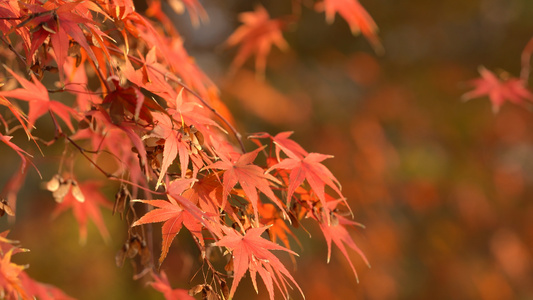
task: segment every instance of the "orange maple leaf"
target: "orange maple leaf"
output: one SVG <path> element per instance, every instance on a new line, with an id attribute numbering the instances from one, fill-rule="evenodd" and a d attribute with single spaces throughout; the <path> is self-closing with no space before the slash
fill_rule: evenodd
<path id="1" fill-rule="evenodd" d="M 340 188 L 340 184 L 330 170 L 321 163 L 324 160 L 334 156 L 315 153 L 310 153 L 304 157 L 294 156 L 287 158 L 269 168 L 267 173 L 274 169 L 282 169 L 291 170 L 289 177 L 289 183 L 287 199 L 287 203 L 290 203 L 292 196 L 298 187 L 306 180 L 316 195 L 322 203 L 323 207 L 327 206 L 325 187 L 326 185 L 333 189 L 344 201 L 346 201 L 342 195 Z M 329 213 L 326 217 L 329 224 Z"/>
<path id="2" fill-rule="evenodd" d="M 282 29 L 287 25 L 285 21 L 278 19 L 271 19 L 267 11 L 261 6 L 257 6 L 254 12 L 244 12 L 239 15 L 239 20 L 244 24 L 237 28 L 233 34 L 227 39 L 226 44 L 231 47 L 235 46 L 240 44 L 237 54 L 231 65 L 231 72 L 234 72 L 243 65 L 250 56 L 255 53 L 255 60 L 256 70 L 259 75 L 263 76 L 266 68 L 266 58 L 270 51 L 273 44 L 282 50 L 288 49 L 288 45 L 282 35 Z"/>
<path id="3" fill-rule="evenodd" d="M 168 187 L 168 200 L 141 200 L 137 199 L 131 201 L 145 203 L 157 208 L 147 213 L 131 225 L 135 226 L 152 223 L 164 222 L 162 229 L 162 235 L 163 239 L 162 248 L 162 252 L 159 261 L 160 265 L 163 262 L 167 255 L 171 244 L 176 235 L 180 232 L 184 225 L 191 233 L 200 247 L 204 247 L 204 241 L 202 233 L 203 226 L 216 236 L 221 236 L 218 223 L 213 222 L 208 214 L 202 211 L 193 203 L 180 195 L 185 191 L 189 189 L 195 179 L 178 179 L 171 182 Z"/>
<path id="4" fill-rule="evenodd" d="M 177 126 L 174 121 L 167 115 L 160 113 L 153 113 L 156 124 L 150 134 L 145 137 L 148 138 L 153 137 L 165 140 L 164 142 L 163 156 L 160 173 L 156 186 L 157 187 L 162 184 L 163 178 L 169 167 L 173 162 L 175 158 L 179 155 L 179 158 L 182 176 L 184 177 L 189 165 L 189 147 L 183 135 L 182 131 L 178 130 Z"/>
<path id="5" fill-rule="evenodd" d="M 234 270 L 234 279 L 230 293 L 229 298 L 232 299 L 238 284 L 248 269 L 256 292 L 258 292 L 256 278 L 258 272 L 268 290 L 271 300 L 274 300 L 274 283 L 288 300 L 287 278 L 295 285 L 303 295 L 302 291 L 292 276 L 278 258 L 268 250 L 282 250 L 297 256 L 296 253 L 261 237 L 261 234 L 269 227 L 251 228 L 243 235 L 234 229 L 225 226 L 221 227 L 226 235 L 214 245 L 226 247 L 232 251 L 233 264 Z"/>
<path id="6" fill-rule="evenodd" d="M 61 77 L 63 77 L 63 66 L 68 55 L 69 46 L 70 41 L 69 36 L 84 49 L 93 62 L 98 66 L 98 62 L 94 53 L 88 42 L 81 25 L 85 27 L 90 31 L 91 35 L 103 36 L 107 36 L 97 27 L 98 23 L 92 20 L 91 13 L 104 13 L 95 3 L 81 1 L 71 2 L 64 1 L 58 2 L 51 1 L 41 5 L 29 4 L 23 4 L 28 10 L 29 14 L 27 19 L 18 25 L 18 27 L 28 26 L 28 30 L 32 33 L 31 46 L 28 50 L 28 63 L 34 60 L 32 58 L 36 51 L 44 42 L 49 36 Z"/>
<path id="7" fill-rule="evenodd" d="M 270 186 L 270 181 L 280 183 L 276 178 L 269 174 L 265 174 L 264 169 L 252 163 L 263 148 L 259 148 L 251 152 L 240 155 L 236 160 L 219 153 L 221 160 L 205 167 L 208 169 L 216 169 L 225 170 L 223 177 L 223 208 L 231 191 L 236 184 L 240 183 L 241 186 L 253 207 L 256 223 L 259 223 L 258 210 L 259 196 L 257 190 L 259 190 L 269 198 L 279 207 L 284 211 L 283 205 L 274 194 Z"/>
<path id="8" fill-rule="evenodd" d="M 330 216 L 331 222 L 320 222 L 320 227 L 326 239 L 328 250 L 327 262 L 329 263 L 331 254 L 332 241 L 337 246 L 348 261 L 351 268 L 356 278 L 357 282 L 359 282 L 358 276 L 354 266 L 350 259 L 347 251 L 345 245 L 358 253 L 367 265 L 369 267 L 371 267 L 366 257 L 359 247 L 355 243 L 348 232 L 345 226 L 353 226 L 365 228 L 362 224 L 347 219 L 336 212 L 335 211 L 337 206 L 342 200 L 334 200 L 332 201 L 328 201 L 322 213 Z"/>
<path id="9" fill-rule="evenodd" d="M 526 84 L 523 79 L 511 77 L 511 78 L 500 79 L 493 73 L 484 67 L 480 67 L 479 70 L 481 77 L 473 80 L 470 82 L 475 88 L 471 91 L 465 94 L 461 97 L 465 100 L 468 100 L 479 97 L 488 96 L 492 104 L 493 112 L 498 112 L 502 104 L 507 101 L 517 104 L 523 104 L 525 100 L 533 100 L 533 94 L 526 88 Z"/>
<path id="10" fill-rule="evenodd" d="M 171 197 L 169 197 L 169 201 L 161 200 L 135 200 L 135 202 L 141 202 L 155 207 L 157 208 L 147 213 L 131 225 L 136 226 L 144 224 L 153 223 L 164 222 L 162 229 L 162 236 L 163 238 L 161 255 L 159 259 L 159 264 L 161 265 L 168 253 L 171 244 L 176 235 L 180 232 L 182 225 L 186 227 L 202 246 L 204 243 L 202 233 L 202 223 L 194 216 L 179 206 L 177 202 Z"/>
<path id="11" fill-rule="evenodd" d="M 21 77 L 10 69 L 5 67 L 8 72 L 20 83 L 22 87 L 14 90 L 0 92 L 0 96 L 19 99 L 20 100 L 29 101 L 28 128 L 30 132 L 37 119 L 49 111 L 55 113 L 64 121 L 71 131 L 74 131 L 70 118 L 70 114 L 77 117 L 76 111 L 62 103 L 50 100 L 48 91 L 44 85 L 32 74 L 31 75 L 33 83 Z"/>
<path id="12" fill-rule="evenodd" d="M 26 267 L 16 264 L 10 261 L 13 253 L 13 248 L 1 255 L 0 264 L 0 292 L 8 299 L 13 299 L 13 300 L 21 298 L 25 299 L 29 299 L 23 287 L 20 279 L 20 275 Z"/>
<path id="13" fill-rule="evenodd" d="M 275 243 L 279 238 L 287 248 L 291 249 L 289 241 L 287 234 L 293 237 L 294 239 L 301 248 L 303 248 L 301 244 L 297 238 L 294 234 L 288 227 L 284 220 L 281 217 L 279 212 L 274 205 L 267 203 L 259 206 L 259 211 L 261 219 L 261 224 L 271 226 L 268 231 L 269 235 L 271 241 Z M 294 257 L 290 256 L 294 264 L 295 262 Z"/>
<path id="14" fill-rule="evenodd" d="M 270 138 L 276 146 L 276 156 L 279 162 L 280 158 L 280 152 L 282 151 L 290 157 L 297 158 L 303 158 L 308 155 L 308 152 L 302 148 L 299 144 L 289 138 L 294 132 L 280 132 L 275 136 L 271 136 L 270 134 L 263 132 L 259 133 L 256 133 L 248 137 L 251 139 L 259 139 Z"/>

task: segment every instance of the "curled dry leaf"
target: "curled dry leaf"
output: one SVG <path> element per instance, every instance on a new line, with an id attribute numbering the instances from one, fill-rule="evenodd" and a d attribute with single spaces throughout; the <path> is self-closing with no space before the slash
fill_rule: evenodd
<path id="1" fill-rule="evenodd" d="M 118 192 L 115 195 L 115 200 L 112 213 L 113 215 L 118 212 L 121 216 L 121 219 L 123 219 L 125 208 L 126 210 L 126 205 L 131 198 L 131 195 L 128 189 L 125 185 L 121 185 Z"/>

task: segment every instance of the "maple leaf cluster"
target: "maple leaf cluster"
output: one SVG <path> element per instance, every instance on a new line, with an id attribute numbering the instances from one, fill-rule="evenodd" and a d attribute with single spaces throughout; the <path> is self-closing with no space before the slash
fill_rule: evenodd
<path id="1" fill-rule="evenodd" d="M 315 220 L 325 237 L 328 247 L 328 261 L 333 241 L 347 259 L 357 277 L 345 247 L 353 249 L 369 264 L 346 230 L 346 226 L 363 226 L 344 217 L 351 211 L 341 191 L 340 183 L 323 163 L 330 155 L 308 152 L 290 138 L 291 131 L 277 134 L 257 133 L 249 136 L 256 149 L 247 150 L 218 94 L 218 89 L 198 67 L 183 46 L 183 39 L 162 11 L 160 1 L 150 1 L 146 16 L 136 11 L 131 0 L 66 1 L 62 0 L 38 1 L 1 0 L 0 4 L 1 54 L 4 65 L 0 73 L 0 106 L 7 108 L 1 118 L 3 129 L 0 140 L 21 158 L 21 168 L 16 173 L 10 190 L 18 190 L 23 183 L 20 174 L 27 171 L 27 161 L 33 164 L 32 155 L 11 140 L 21 130 L 39 153 L 46 154 L 47 147 L 59 140 L 65 140 L 65 151 L 55 176 L 43 181 L 57 203 L 54 216 L 71 209 L 79 225 L 80 241 L 86 243 L 88 219 L 95 223 L 104 239 L 111 238 L 102 218 L 101 207 L 112 209 L 128 224 L 128 237 L 115 259 L 120 267 L 128 258 L 135 267 L 135 279 L 151 274 L 152 286 L 168 299 L 185 299 L 200 292 L 210 299 L 232 299 L 243 276 L 248 272 L 256 290 L 258 273 L 273 300 L 276 287 L 287 299 L 291 285 L 303 293 L 287 269 L 272 251 L 277 250 L 289 253 L 292 259 L 298 254 L 291 249 L 289 236 L 299 243 L 293 230 L 299 227 L 303 219 Z M 240 68 L 251 55 L 256 54 L 256 71 L 264 74 L 268 52 L 273 44 L 285 50 L 288 46 L 282 35 L 287 19 L 271 19 L 264 8 L 258 7 L 255 11 L 242 13 L 239 18 L 243 24 L 227 40 L 227 46 L 240 46 L 231 69 Z M 202 264 L 214 279 L 187 290 L 172 289 L 165 274 L 154 271 L 165 262 L 174 239 L 184 228 L 191 233 L 201 253 Z M 0 288 L 7 299 L 39 297 L 43 299 L 66 297 L 56 290 L 34 282 L 25 275 L 23 268 L 9 261 L 16 248 L 4 236 L 1 240 Z M 357 0 L 326 0 L 315 7 L 325 10 L 329 22 L 337 12 L 348 21 L 353 32 L 361 32 L 378 48 L 377 26 Z M 193 0 L 169 2 L 178 11 L 184 7 L 190 9 L 193 22 L 205 21 L 208 17 L 201 5 Z M 143 229 L 161 222 L 161 250 L 158 264 L 154 264 L 152 242 Z M 80 160 L 87 161 L 102 179 L 78 180 L 91 174 L 76 174 L 74 166 Z M 120 183 L 114 205 L 98 190 L 111 181 Z M 36 128 L 49 125 L 54 131 L 54 137 L 47 142 L 43 137 L 35 136 Z M 2 202 L 4 212 L 14 215 L 15 197 L 8 202 Z M 215 259 L 223 260 L 225 273 L 216 267 Z M 232 277 L 231 288 L 225 283 Z M 211 255 L 217 251 L 224 255 Z"/>

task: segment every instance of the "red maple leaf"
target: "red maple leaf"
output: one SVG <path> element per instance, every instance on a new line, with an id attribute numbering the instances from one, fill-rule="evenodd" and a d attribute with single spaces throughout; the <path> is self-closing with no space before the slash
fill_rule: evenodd
<path id="1" fill-rule="evenodd" d="M 125 54 L 125 64 L 122 70 L 122 72 L 127 79 L 137 85 L 165 99 L 173 98 L 177 97 L 173 87 L 169 84 L 165 75 L 168 71 L 164 66 L 157 62 L 157 47 L 155 46 L 149 50 L 145 57 L 139 53 L 140 60 L 143 64 L 141 68 L 135 70 L 132 65 L 130 60 L 127 54 Z"/>
<path id="2" fill-rule="evenodd" d="M 176 122 L 167 115 L 155 112 L 153 116 L 156 123 L 152 131 L 146 138 L 154 137 L 164 140 L 164 145 L 163 156 L 160 173 L 156 186 L 156 189 L 162 182 L 163 178 L 169 167 L 179 153 L 180 166 L 183 178 L 188 168 L 189 160 L 189 147 L 183 136 L 183 132 L 178 130 Z"/>
<path id="3" fill-rule="evenodd" d="M 70 41 L 69 36 L 83 48 L 94 63 L 98 66 L 98 62 L 94 53 L 87 41 L 85 34 L 80 25 L 85 26 L 93 35 L 106 36 L 97 26 L 98 23 L 92 20 L 91 12 L 104 13 L 95 3 L 87 1 L 67 2 L 59 3 L 51 1 L 41 5 L 27 4 L 23 4 L 30 12 L 27 19 L 17 26 L 21 27 L 24 26 L 29 26 L 32 33 L 31 46 L 28 52 L 28 63 L 32 61 L 33 56 L 35 52 L 49 36 L 52 45 L 61 77 L 63 76 L 63 66 L 68 55 L 69 46 Z"/>
<path id="4" fill-rule="evenodd" d="M 287 22 L 279 19 L 271 19 L 267 11 L 261 6 L 257 6 L 254 12 L 244 12 L 239 15 L 239 20 L 244 24 L 237 28 L 233 34 L 227 39 L 226 44 L 231 47 L 235 46 L 240 44 L 237 54 L 231 65 L 232 72 L 240 68 L 249 57 L 255 53 L 256 58 L 255 63 L 258 74 L 264 75 L 266 64 L 266 58 L 270 51 L 273 44 L 283 50 L 287 49 L 288 45 L 282 35 L 281 31 Z"/>
<path id="5" fill-rule="evenodd" d="M 287 278 L 304 294 L 294 279 L 276 256 L 272 254 L 269 250 L 282 250 L 297 256 L 296 253 L 261 237 L 262 233 L 270 227 L 251 228 L 243 235 L 232 228 L 226 227 L 221 227 L 225 234 L 223 238 L 216 242 L 215 245 L 226 247 L 232 251 L 233 266 L 234 272 L 234 279 L 230 293 L 229 298 L 232 299 L 238 285 L 248 269 L 256 292 L 258 292 L 256 278 L 258 272 L 268 290 L 271 300 L 274 300 L 274 283 L 288 300 Z"/>
<path id="6" fill-rule="evenodd" d="M 220 153 L 219 154 L 221 160 L 210 165 L 204 168 L 225 170 L 223 177 L 223 205 L 224 207 L 228 196 L 235 185 L 239 183 L 252 205 L 254 212 L 257 225 L 259 221 L 258 214 L 258 207 L 259 197 L 257 191 L 258 189 L 269 198 L 284 211 L 283 206 L 271 190 L 269 180 L 273 182 L 280 183 L 276 178 L 269 174 L 266 174 L 262 168 L 252 163 L 263 148 L 259 148 L 251 152 L 241 155 L 234 159 Z"/>
<path id="7" fill-rule="evenodd" d="M 177 120 L 181 120 L 189 125 L 193 125 L 202 130 L 208 132 L 208 127 L 211 126 L 214 128 L 218 128 L 224 131 L 219 124 L 215 122 L 212 118 L 211 111 L 197 102 L 191 99 L 190 95 L 188 93 L 184 93 L 182 88 L 175 98 L 174 96 L 175 101 L 168 101 L 169 108 L 168 112 Z"/>
<path id="8" fill-rule="evenodd" d="M 355 243 L 348 232 L 345 226 L 353 226 L 365 228 L 365 226 L 357 222 L 349 220 L 334 211 L 336 207 L 342 200 L 335 200 L 333 201 L 328 201 L 326 208 L 321 212 L 324 214 L 330 215 L 331 222 L 321 222 L 317 219 L 319 221 L 320 227 L 325 237 L 328 248 L 328 252 L 327 261 L 330 262 L 332 241 L 337 246 L 348 261 L 355 275 L 357 282 L 359 282 L 357 273 L 350 259 L 345 246 L 346 245 L 358 253 L 363 259 L 366 264 L 370 267 L 370 265 L 365 255 Z"/>
<path id="9" fill-rule="evenodd" d="M 8 251 L 12 251 L 12 255 L 23 252 L 27 252 L 30 250 L 23 248 L 18 247 L 19 241 L 8 239 L 7 236 L 11 230 L 7 230 L 0 233 L 0 257 L 5 255 Z"/>
<path id="10" fill-rule="evenodd" d="M 131 225 L 135 226 L 152 223 L 165 222 L 162 227 L 162 236 L 163 238 L 161 255 L 159 259 L 159 263 L 162 264 L 168 253 L 171 244 L 176 235 L 178 234 L 184 225 L 196 239 L 199 244 L 203 246 L 204 242 L 202 232 L 203 225 L 195 215 L 191 214 L 187 208 L 183 209 L 176 200 L 176 198 L 180 198 L 179 200 L 188 202 L 188 200 L 178 195 L 180 191 L 173 189 L 171 193 L 174 195 L 169 197 L 169 201 L 163 200 L 134 200 L 132 201 L 148 204 L 157 208 L 147 213 Z M 190 187 L 191 180 L 186 182 Z M 183 180 L 179 180 L 176 182 L 183 182 Z"/>
<path id="11" fill-rule="evenodd" d="M 183 39 L 179 36 L 175 36 L 170 38 L 160 35 L 150 21 L 136 12 L 127 10 L 132 7 L 131 1 L 125 4 L 125 13 L 117 17 L 124 23 L 122 33 L 126 39 L 126 30 L 135 36 L 139 36 L 150 48 L 157 46 L 161 54 L 160 58 L 164 60 L 163 64 L 169 66 L 171 73 L 167 72 L 162 73 L 164 76 L 168 76 L 184 82 L 186 85 L 199 92 L 201 96 L 207 98 L 208 94 L 208 90 L 212 89 L 217 90 L 216 86 L 211 81 L 200 69 L 196 64 L 194 60 L 187 52 L 183 45 Z M 179 75 L 179 79 L 172 75 L 172 72 Z"/>
<path id="12" fill-rule="evenodd" d="M 13 75 L 18 82 L 22 85 L 22 87 L 14 90 L 0 92 L 0 96 L 10 97 L 29 102 L 28 127 L 30 131 L 33 127 L 37 119 L 49 111 L 50 111 L 56 114 L 64 121 L 71 131 L 74 131 L 70 118 L 70 114 L 76 116 L 77 114 L 75 110 L 59 102 L 50 100 L 48 91 L 44 85 L 32 74 L 31 75 L 34 84 L 18 75 L 10 69 L 6 67 L 6 70 Z"/>
<path id="13" fill-rule="evenodd" d="M 4 33 L 9 32 L 14 25 L 14 20 L 18 17 L 20 13 L 17 1 L 0 1 L 0 31 Z M 4 37 L 8 38 L 7 35 Z"/>
<path id="14" fill-rule="evenodd" d="M 261 224 L 271 226 L 268 230 L 269 236 L 271 241 L 275 243 L 279 238 L 287 248 L 291 249 L 289 241 L 287 234 L 293 237 L 300 247 L 301 249 L 302 246 L 297 238 L 294 234 L 288 227 L 284 220 L 282 219 L 278 210 L 275 206 L 269 203 L 265 203 L 267 204 L 263 204 L 259 207 L 259 211 L 261 218 Z"/>
<path id="15" fill-rule="evenodd" d="M 80 243 L 84 244 L 87 239 L 87 223 L 89 218 L 95 223 L 105 241 L 109 241 L 110 237 L 109 233 L 105 225 L 99 206 L 102 206 L 111 209 L 113 205 L 100 193 L 99 189 L 102 185 L 102 182 L 92 181 L 87 181 L 78 185 L 82 196 L 78 194 L 74 195 L 72 188 L 69 188 L 68 192 L 64 197 L 62 202 L 58 204 L 52 214 L 54 218 L 56 217 L 68 209 L 72 209 L 74 216 L 78 223 L 79 227 Z M 80 201 L 81 198 L 85 201 Z"/>
<path id="16" fill-rule="evenodd" d="M 493 112 L 498 112 L 501 106 L 506 100 L 516 104 L 523 104 L 525 100 L 533 100 L 533 95 L 526 87 L 526 83 L 524 80 L 514 77 L 503 79 L 498 78 L 495 74 L 483 67 L 479 67 L 479 71 L 482 77 L 472 80 L 471 83 L 475 88 L 475 89 L 463 95 L 463 100 L 468 100 L 479 97 L 488 96 L 492 104 Z"/>
<path id="17" fill-rule="evenodd" d="M 321 164 L 322 161 L 333 156 L 316 153 L 310 153 L 303 158 L 301 158 L 296 156 L 287 158 L 272 166 L 267 172 L 273 169 L 284 169 L 291 170 L 289 177 L 289 183 L 287 199 L 287 203 L 290 203 L 292 196 L 297 188 L 306 180 L 321 202 L 323 207 L 326 207 L 326 201 L 325 187 L 326 185 L 332 188 L 340 197 L 344 199 L 340 190 L 340 184 L 328 168 Z"/>
<path id="18" fill-rule="evenodd" d="M 162 293 L 166 300 L 195 300 L 195 298 L 189 295 L 187 290 L 183 289 L 174 289 L 171 287 L 167 277 L 164 271 L 161 271 L 159 277 L 156 273 L 152 273 L 153 282 L 150 282 L 150 284 L 153 288 Z"/>
<path id="19" fill-rule="evenodd" d="M 299 144 L 289 138 L 294 132 L 279 132 L 276 136 L 272 136 L 267 133 L 263 132 L 261 133 L 256 133 L 248 137 L 252 139 L 257 139 L 270 138 L 276 146 L 276 156 L 279 162 L 280 158 L 280 151 L 282 151 L 290 157 L 297 158 L 303 158 L 308 155 L 308 152 L 302 148 Z"/>
<path id="20" fill-rule="evenodd" d="M 197 204 L 204 212 L 213 215 L 218 215 L 220 207 L 234 220 L 238 222 L 239 218 L 230 204 L 226 201 L 226 205 L 222 208 L 222 200 L 223 188 L 220 184 L 217 174 L 211 174 L 201 178 L 197 178 L 192 188 L 187 190 L 183 193 L 183 197 L 189 199 L 191 203 Z"/>
<path id="21" fill-rule="evenodd" d="M 337 13 L 346 20 L 353 34 L 357 34 L 362 33 L 372 45 L 376 52 L 382 52 L 383 48 L 377 36 L 378 27 L 370 15 L 359 2 L 358 0 L 325 0 L 316 4 L 316 9 L 319 11 L 325 11 L 326 17 L 326 21 L 331 24 L 334 20 L 336 12 Z"/>

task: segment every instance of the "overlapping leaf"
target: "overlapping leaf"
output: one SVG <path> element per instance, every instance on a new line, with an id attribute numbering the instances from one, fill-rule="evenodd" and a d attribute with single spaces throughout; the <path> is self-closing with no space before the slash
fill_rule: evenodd
<path id="1" fill-rule="evenodd" d="M 169 201 L 163 200 L 135 200 L 133 201 L 144 203 L 155 207 L 157 208 L 147 213 L 131 225 L 136 226 L 144 224 L 164 222 L 162 229 L 162 236 L 163 238 L 161 255 L 158 263 L 162 264 L 168 253 L 171 244 L 176 235 L 178 234 L 184 225 L 196 239 L 200 245 L 204 245 L 204 242 L 202 232 L 203 224 L 197 217 L 189 212 L 189 207 L 183 208 L 178 203 L 177 198 L 183 203 L 189 201 L 179 196 L 183 189 L 183 180 L 174 182 L 171 193 L 173 196 L 169 197 Z M 185 181 L 185 185 L 191 185 L 191 180 Z M 174 187 L 177 185 L 181 186 L 178 188 Z"/>
<path id="2" fill-rule="evenodd" d="M 145 137 L 149 138 L 153 137 L 164 140 L 164 145 L 163 156 L 160 173 L 156 186 L 160 185 L 168 169 L 178 154 L 179 156 L 182 177 L 184 176 L 188 168 L 189 160 L 189 147 L 186 140 L 184 138 L 183 131 L 178 131 L 178 125 L 168 115 L 160 113 L 155 113 L 153 114 L 156 125 L 150 134 Z"/>
<path id="3" fill-rule="evenodd" d="M 64 121 L 71 131 L 74 130 L 70 119 L 70 115 L 76 116 L 76 111 L 62 103 L 56 101 L 50 100 L 48 91 L 44 85 L 32 74 L 33 83 L 21 77 L 10 69 L 6 67 L 6 69 L 23 87 L 13 90 L 0 92 L 1 96 L 14 98 L 30 102 L 29 103 L 28 126 L 30 131 L 32 129 L 37 119 L 49 111 L 55 113 Z"/>
<path id="4" fill-rule="evenodd" d="M 270 250 L 281 250 L 296 255 L 296 253 L 290 250 L 269 241 L 260 236 L 269 227 L 251 228 L 243 235 L 232 228 L 226 227 L 222 227 L 225 236 L 216 243 L 216 245 L 226 247 L 232 251 L 233 266 L 234 272 L 234 279 L 230 293 L 229 298 L 232 299 L 240 281 L 248 269 L 254 286 L 258 292 L 256 277 L 258 272 L 268 290 L 271 300 L 274 300 L 274 283 L 288 300 L 287 279 L 295 285 L 303 295 L 303 292 L 285 267 L 279 260 Z"/>
<path id="5" fill-rule="evenodd" d="M 226 202 L 229 195 L 234 186 L 239 183 L 241 186 L 253 207 L 256 222 L 258 222 L 258 205 L 259 197 L 257 190 L 261 191 L 264 194 L 283 210 L 283 206 L 274 194 L 270 186 L 270 181 L 280 183 L 277 179 L 269 174 L 265 174 L 264 170 L 260 167 L 252 163 L 263 148 L 259 148 L 251 152 L 240 155 L 235 161 L 225 155 L 221 155 L 221 160 L 205 167 L 209 169 L 216 169 L 225 170 L 223 177 L 223 201 Z"/>
<path id="6" fill-rule="evenodd" d="M 299 241 L 294 234 L 288 227 L 284 220 L 281 217 L 279 212 L 274 205 L 268 203 L 260 205 L 259 210 L 260 215 L 261 219 L 261 223 L 269 227 L 268 231 L 269 235 L 271 241 L 275 243 L 278 239 L 282 241 L 286 248 L 291 249 L 289 240 L 288 235 L 292 237 L 297 242 L 300 247 L 302 246 Z"/>
<path id="7" fill-rule="evenodd" d="M 297 156 L 289 157 L 270 167 L 269 171 L 273 169 L 285 169 L 290 170 L 287 203 L 290 203 L 292 196 L 297 188 L 306 180 L 314 192 L 321 202 L 323 207 L 326 207 L 326 200 L 325 187 L 326 185 L 333 189 L 342 199 L 343 197 L 340 188 L 340 184 L 328 168 L 324 166 L 321 162 L 326 159 L 333 156 L 316 153 L 310 153 L 303 158 Z"/>
<path id="8" fill-rule="evenodd" d="M 60 74 L 63 74 L 63 66 L 68 56 L 70 37 L 82 47 L 87 53 L 93 62 L 98 63 L 95 55 L 88 43 L 84 32 L 80 25 L 89 29 L 91 34 L 95 33 L 96 35 L 105 36 L 99 29 L 96 22 L 92 20 L 91 12 L 95 12 L 104 13 L 101 9 L 93 3 L 88 1 L 84 2 L 82 1 L 57 3 L 53 1 L 49 1 L 42 5 L 24 4 L 30 13 L 27 19 L 18 26 L 30 26 L 32 33 L 31 46 L 28 52 L 27 62 L 31 62 L 34 54 L 47 38 L 50 37 L 51 42 L 59 68 Z"/>

